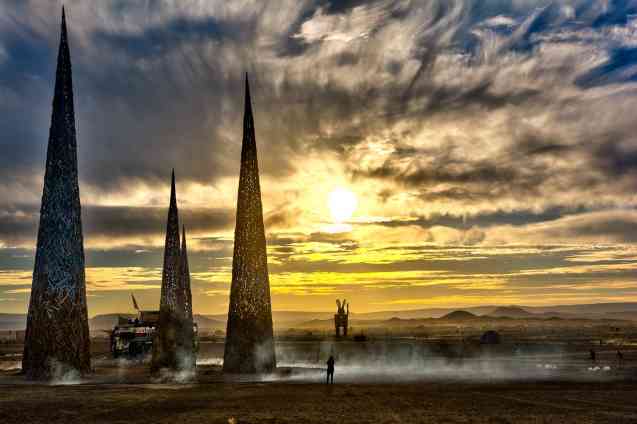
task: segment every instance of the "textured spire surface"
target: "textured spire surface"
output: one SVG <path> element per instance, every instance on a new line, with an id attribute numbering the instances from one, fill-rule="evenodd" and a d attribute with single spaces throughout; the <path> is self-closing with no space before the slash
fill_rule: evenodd
<path id="1" fill-rule="evenodd" d="M 177 293 L 179 274 L 180 244 L 179 225 L 178 209 L 176 198 L 176 187 L 174 169 L 171 175 L 171 190 L 169 207 L 167 221 L 165 245 L 160 304 L 160 310 L 164 309 L 174 311 L 177 306 Z"/>
<path id="2" fill-rule="evenodd" d="M 182 229 L 182 241 L 179 265 L 179 274 L 177 300 L 177 312 L 176 316 L 178 321 L 177 356 L 179 369 L 184 370 L 193 369 L 196 363 L 193 322 L 192 303 L 192 298 L 190 282 L 190 276 L 187 250 L 185 225 Z"/>
<path id="3" fill-rule="evenodd" d="M 186 233 L 185 226 L 182 226 L 182 240 L 180 256 L 179 271 L 179 295 L 178 304 L 186 319 L 193 320 L 192 305 L 192 300 L 190 276 L 186 240 Z"/>
<path id="4" fill-rule="evenodd" d="M 77 149 L 73 97 L 71 62 L 67 34 L 65 13 L 63 8 L 51 122 L 47 151 L 47 155 L 31 295 L 30 299 L 22 367 L 27 379 L 50 379 L 64 372 L 71 371 L 83 374 L 90 372 L 90 346 L 86 299 L 83 240 L 77 166 Z"/>
<path id="5" fill-rule="evenodd" d="M 176 369 L 178 365 L 177 352 L 177 339 L 179 335 L 178 322 L 178 316 L 179 312 L 178 303 L 179 275 L 180 249 L 179 221 L 176 195 L 174 169 L 171 178 L 171 188 L 170 201 L 167 219 L 166 233 L 160 302 L 160 310 L 159 327 L 155 336 L 151 366 L 151 371 L 156 372 L 163 368 Z"/>
<path id="6" fill-rule="evenodd" d="M 268 271 L 267 265 L 266 244 L 262 210 L 255 134 L 248 80 L 246 74 L 244 121 L 235 233 L 232 276 L 223 368 L 225 372 L 236 373 L 250 373 L 269 372 L 276 368 Z"/>

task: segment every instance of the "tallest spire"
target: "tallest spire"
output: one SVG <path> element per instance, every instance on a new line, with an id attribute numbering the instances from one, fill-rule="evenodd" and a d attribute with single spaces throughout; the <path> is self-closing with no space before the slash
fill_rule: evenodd
<path id="1" fill-rule="evenodd" d="M 62 8 L 61 31 L 62 38 L 64 38 L 65 39 L 67 34 L 66 29 L 66 21 L 65 8 L 63 4 Z"/>
<path id="2" fill-rule="evenodd" d="M 62 8 L 61 31 L 57 62 L 54 102 L 53 118 L 55 118 L 56 107 L 59 112 L 62 112 L 61 116 L 71 124 L 73 132 L 75 132 L 74 115 L 72 76 L 71 61 L 68 40 L 65 12 L 64 6 Z M 73 120 L 69 121 L 70 116 Z"/>
<path id="3" fill-rule="evenodd" d="M 276 366 L 273 338 L 272 318 L 265 236 L 260 189 L 256 142 L 248 79 L 246 74 L 243 134 L 234 244 L 232 276 L 223 368 L 225 372 L 238 373 L 251 373 L 272 371 Z"/>
<path id="4" fill-rule="evenodd" d="M 65 13 L 63 9 L 51 122 L 47 151 L 47 155 L 32 286 L 27 323 L 23 361 L 23 370 L 29 379 L 47 379 L 52 377 L 53 369 L 72 369 L 84 374 L 90 371 L 89 335 L 87 314 L 81 210 L 77 168 L 77 151 L 70 52 L 67 37 Z"/>

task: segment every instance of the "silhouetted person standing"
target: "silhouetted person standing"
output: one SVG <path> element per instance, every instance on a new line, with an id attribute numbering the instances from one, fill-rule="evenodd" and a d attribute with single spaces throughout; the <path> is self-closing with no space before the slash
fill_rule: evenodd
<path id="1" fill-rule="evenodd" d="M 590 349 L 590 359 L 593 364 L 594 365 L 595 365 L 597 361 L 596 360 L 596 353 L 594 349 Z"/>
<path id="2" fill-rule="evenodd" d="M 618 349 L 616 353 L 618 364 L 618 368 L 622 368 L 623 366 L 623 362 L 624 356 L 623 358 L 623 353 Z"/>
<path id="3" fill-rule="evenodd" d="M 330 356 L 327 362 L 327 384 L 333 383 L 334 373 L 334 367 L 335 361 L 333 356 Z"/>

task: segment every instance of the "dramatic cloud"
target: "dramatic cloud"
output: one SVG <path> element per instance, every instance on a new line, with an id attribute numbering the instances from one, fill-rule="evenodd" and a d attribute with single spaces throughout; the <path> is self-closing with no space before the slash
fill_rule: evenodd
<path id="1" fill-rule="evenodd" d="M 128 290 L 143 290 L 144 302 L 156 302 L 157 269 L 161 263 L 170 170 L 175 167 L 181 216 L 192 238 L 193 283 L 201 312 L 226 308 L 231 258 L 242 122 L 244 73 L 248 72 L 252 86 L 263 201 L 275 308 L 331 308 L 334 296 L 356 294 L 361 310 L 396 305 L 479 303 L 496 297 L 506 303 L 525 302 L 528 295 L 541 302 L 637 299 L 634 278 L 637 213 L 637 148 L 632 111 L 637 107 L 637 0 L 439 0 L 417 1 L 245 0 L 229 2 L 196 0 L 139 2 L 66 0 L 74 79 L 82 203 L 88 267 L 93 270 L 91 312 L 112 310 Z M 0 307 L 22 312 L 30 283 L 23 273 L 32 267 L 49 124 L 61 2 L 5 1 L 0 6 L 0 218 L 0 271 Z M 358 209 L 348 223 L 331 223 L 328 198 L 335 187 L 345 187 L 358 197 Z"/>

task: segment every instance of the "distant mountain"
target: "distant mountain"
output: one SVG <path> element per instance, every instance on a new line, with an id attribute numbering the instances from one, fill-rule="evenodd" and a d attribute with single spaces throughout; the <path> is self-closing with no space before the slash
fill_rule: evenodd
<path id="1" fill-rule="evenodd" d="M 0 330 L 22 330 L 26 328 L 26 314 L 8 314 L 0 313 Z"/>
<path id="2" fill-rule="evenodd" d="M 89 326 L 91 331 L 108 331 L 112 330 L 114 326 L 118 324 L 118 317 L 123 317 L 133 319 L 138 316 L 137 314 L 123 313 L 113 313 L 109 314 L 103 314 L 97 315 L 89 319 Z"/>
<path id="3" fill-rule="evenodd" d="M 566 305 L 539 307 L 523 307 L 526 309 L 533 312 L 547 312 L 552 311 L 556 312 L 582 316 L 601 315 L 610 313 L 625 312 L 637 312 L 637 303 L 633 302 L 626 302 L 622 303 L 604 303 L 588 304 Z"/>
<path id="4" fill-rule="evenodd" d="M 528 318 L 537 317 L 537 315 L 526 310 L 520 307 L 514 306 L 506 306 L 502 307 L 498 307 L 488 314 L 488 316 L 495 317 L 523 318 Z"/>
<path id="5" fill-rule="evenodd" d="M 610 319 L 619 319 L 626 320 L 637 321 L 637 311 L 624 311 L 622 312 L 611 312 L 604 314 L 604 317 Z"/>
<path id="6" fill-rule="evenodd" d="M 440 318 L 442 320 L 450 320 L 457 321 L 470 320 L 478 318 L 478 316 L 469 312 L 462 310 L 457 310 L 447 314 Z"/>
<path id="7" fill-rule="evenodd" d="M 317 312 L 295 311 L 273 311 L 272 314 L 274 322 L 279 324 L 283 323 L 287 324 L 293 322 L 301 322 L 310 321 L 316 319 L 322 320 L 327 319 L 332 319 L 335 312 Z M 225 323 L 227 320 L 227 313 L 222 314 L 201 315 L 213 320 Z"/>
<path id="8" fill-rule="evenodd" d="M 221 330 L 226 331 L 226 322 L 221 320 L 217 319 L 210 318 L 210 316 L 195 314 L 194 319 L 197 324 L 199 329 L 206 329 L 210 330 L 212 329 L 217 330 Z"/>
<path id="9" fill-rule="evenodd" d="M 505 307 L 490 305 L 464 308 L 461 310 L 475 316 L 489 315 L 494 317 L 529 318 L 545 318 L 556 317 L 564 319 L 586 318 L 591 319 L 614 319 L 637 320 L 637 303 L 602 303 L 598 304 L 560 305 L 543 306 L 539 307 L 518 305 Z M 376 325 L 393 318 L 404 320 L 416 320 L 445 317 L 456 311 L 458 308 L 425 308 L 423 309 L 396 311 L 383 311 L 367 313 L 350 312 L 350 322 L 357 321 L 372 325 Z M 273 311 L 273 320 L 276 327 L 283 329 L 295 326 L 302 326 L 313 320 L 331 322 L 335 311 L 325 312 L 285 311 Z M 98 314 L 89 320 L 92 331 L 109 330 L 116 324 L 118 315 L 133 317 L 133 314 L 114 314 Z M 0 330 L 24 330 L 26 326 L 26 314 L 0 314 Z M 201 328 L 212 329 L 225 329 L 228 314 L 203 315 L 198 314 L 195 319 Z M 316 322 L 312 325 L 320 325 Z"/>
<path id="10" fill-rule="evenodd" d="M 105 314 L 97 315 L 90 319 L 89 320 L 89 325 L 91 330 L 94 331 L 111 330 L 118 323 L 118 317 L 123 317 L 133 319 L 137 317 L 138 314 L 122 313 L 120 314 Z M 195 314 L 194 319 L 200 329 L 225 329 L 226 323 L 219 320 L 213 319 L 208 316 Z"/>
<path id="11" fill-rule="evenodd" d="M 351 315 L 359 319 L 365 319 L 386 320 L 394 317 L 402 319 L 413 319 L 436 318 L 442 317 L 458 309 L 459 308 L 423 308 L 425 309 L 406 310 L 398 311 L 394 310 L 390 311 L 383 311 L 367 313 L 352 313 Z M 479 306 L 477 307 L 463 308 L 463 310 L 470 312 L 475 315 L 483 315 L 492 311 L 496 306 Z"/>

